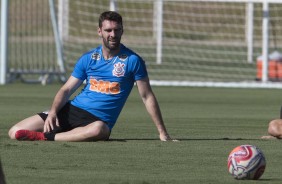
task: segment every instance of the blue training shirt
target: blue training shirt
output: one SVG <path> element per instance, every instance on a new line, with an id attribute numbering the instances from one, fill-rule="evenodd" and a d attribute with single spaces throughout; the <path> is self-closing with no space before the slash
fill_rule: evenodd
<path id="1" fill-rule="evenodd" d="M 131 50 L 127 48 L 122 43 L 119 54 L 109 60 L 105 60 L 102 53 L 102 45 L 82 55 L 78 60 L 73 70 L 72 76 L 81 80 L 86 80 L 86 84 L 82 91 L 71 101 L 71 104 L 87 111 L 104 121 L 108 123 L 110 129 L 112 129 L 115 124 L 120 113 L 134 85 L 134 81 L 147 77 L 147 72 L 145 64 L 142 58 Z"/>

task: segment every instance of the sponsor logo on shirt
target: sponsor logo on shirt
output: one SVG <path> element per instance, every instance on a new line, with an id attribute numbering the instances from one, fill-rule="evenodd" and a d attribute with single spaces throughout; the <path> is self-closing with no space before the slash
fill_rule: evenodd
<path id="1" fill-rule="evenodd" d="M 115 64 L 114 63 L 114 68 L 112 72 L 113 74 L 113 76 L 120 77 L 124 76 L 125 72 L 124 68 L 125 66 L 125 64 L 120 62 L 119 62 Z"/>
<path id="2" fill-rule="evenodd" d="M 88 88 L 92 91 L 98 92 L 106 94 L 119 94 L 120 92 L 120 84 L 118 82 L 114 82 L 99 80 L 93 78 L 89 80 L 90 82 L 90 88 Z"/>

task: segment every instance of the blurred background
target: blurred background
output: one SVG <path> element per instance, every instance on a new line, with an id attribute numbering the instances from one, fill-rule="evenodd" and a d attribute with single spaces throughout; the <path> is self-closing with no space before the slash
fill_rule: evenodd
<path id="1" fill-rule="evenodd" d="M 2 84 L 19 80 L 25 82 L 41 82 L 45 84 L 58 79 L 63 82 L 71 71 L 78 58 L 85 52 L 100 45 L 100 41 L 97 35 L 98 19 L 101 12 L 108 10 L 116 10 L 123 16 L 125 32 L 122 41 L 125 45 L 139 54 L 146 62 L 152 84 L 169 85 L 202 85 L 235 84 L 239 86 L 255 83 L 259 86 L 263 82 L 274 81 L 276 86 L 282 86 L 280 82 L 282 78 L 281 52 L 282 38 L 282 3 L 277 1 L 264 1 L 256 0 L 247 2 L 242 0 L 208 0 L 204 1 L 187 0 L 180 1 L 172 0 L 44 0 L 1 0 L 8 2 L 7 21 L 7 32 L 8 36 L 6 61 L 1 60 L 2 72 Z M 268 61 L 269 69 L 264 69 L 264 55 L 269 55 Z M 3 63 L 6 63 L 6 72 L 3 68 Z M 3 1 L 2 3 L 2 21 L 3 19 Z M 3 71 L 7 74 L 3 80 Z M 1 42 L 4 48 L 3 40 Z"/>

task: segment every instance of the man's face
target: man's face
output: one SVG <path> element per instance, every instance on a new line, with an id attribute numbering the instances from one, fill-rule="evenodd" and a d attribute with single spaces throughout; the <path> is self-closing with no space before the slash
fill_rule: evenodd
<path id="1" fill-rule="evenodd" d="M 102 43 L 104 47 L 110 50 L 115 50 L 119 48 L 120 43 L 123 32 L 123 29 L 121 25 L 114 21 L 105 20 L 104 22 L 103 20 L 102 27 L 100 28 L 98 28 L 98 32 L 99 36 L 103 39 L 103 43 Z"/>

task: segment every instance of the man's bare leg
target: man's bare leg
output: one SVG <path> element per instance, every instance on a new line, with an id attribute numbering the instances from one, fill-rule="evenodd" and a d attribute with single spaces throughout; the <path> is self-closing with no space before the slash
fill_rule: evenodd
<path id="1" fill-rule="evenodd" d="M 110 134 L 110 130 L 109 128 L 104 122 L 100 121 L 96 121 L 84 127 L 79 127 L 74 129 L 67 132 L 63 132 L 59 133 L 56 134 L 54 140 L 57 141 L 91 141 L 106 140 L 109 138 Z M 21 121 L 16 124 L 10 129 L 8 134 L 11 139 L 16 139 L 15 135 L 18 130 L 28 130 L 32 131 L 41 132 L 43 131 L 44 124 L 44 120 L 38 115 L 34 115 Z"/>
<path id="2" fill-rule="evenodd" d="M 57 133 L 55 136 L 55 141 L 67 141 L 71 142 L 86 141 L 93 141 L 106 140 L 109 138 L 110 134 L 110 130 L 109 128 L 104 122 L 100 121 L 96 121 L 84 127 L 78 127 L 66 132 Z"/>
<path id="3" fill-rule="evenodd" d="M 44 124 L 44 120 L 38 115 L 34 115 L 34 116 L 29 117 L 19 122 L 12 127 L 10 129 L 8 133 L 8 134 L 11 139 L 15 139 L 15 133 L 19 130 L 24 129 L 34 131 L 43 131 Z"/>

